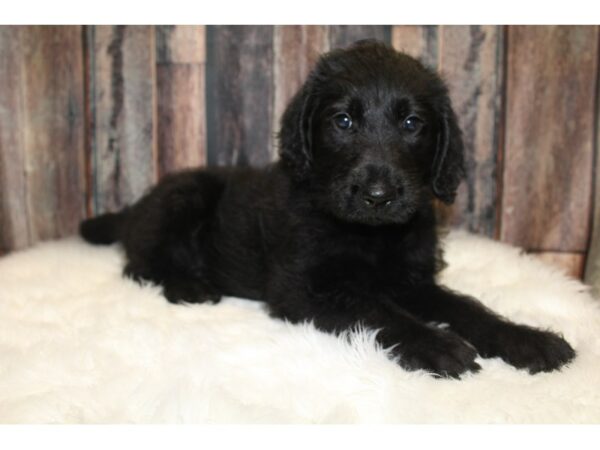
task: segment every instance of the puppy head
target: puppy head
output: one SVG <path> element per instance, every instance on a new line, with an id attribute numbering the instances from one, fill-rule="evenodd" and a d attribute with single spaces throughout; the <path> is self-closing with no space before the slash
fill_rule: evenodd
<path id="1" fill-rule="evenodd" d="M 385 45 L 374 41 L 360 41 L 348 49 L 332 51 L 322 57 L 304 85 L 292 100 L 283 116 L 280 137 L 280 156 L 283 164 L 297 181 L 309 184 L 315 195 L 315 204 L 342 220 L 373 225 L 407 222 L 419 208 L 435 196 L 447 203 L 452 203 L 458 186 L 464 174 L 462 138 L 445 85 L 438 76 L 416 60 Z"/>

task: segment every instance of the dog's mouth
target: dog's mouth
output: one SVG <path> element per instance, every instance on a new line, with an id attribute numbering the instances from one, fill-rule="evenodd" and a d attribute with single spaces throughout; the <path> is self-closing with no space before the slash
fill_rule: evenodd
<path id="1" fill-rule="evenodd" d="M 403 224 L 409 221 L 416 212 L 418 203 L 417 199 L 406 195 L 381 196 L 367 197 L 356 194 L 356 190 L 350 189 L 350 192 L 333 199 L 333 207 L 329 208 L 338 219 L 349 222 L 376 226 L 377 225 Z"/>
<path id="2" fill-rule="evenodd" d="M 409 221 L 415 213 L 416 209 L 411 203 L 401 199 L 389 200 L 385 204 L 374 206 L 367 204 L 360 208 L 353 209 L 347 216 L 351 221 L 370 225 L 402 224 Z"/>

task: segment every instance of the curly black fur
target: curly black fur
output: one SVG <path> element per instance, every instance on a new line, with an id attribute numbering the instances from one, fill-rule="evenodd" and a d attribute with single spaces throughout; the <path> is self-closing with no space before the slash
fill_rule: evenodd
<path id="1" fill-rule="evenodd" d="M 557 369 L 576 355 L 567 342 L 552 333 L 510 323 L 472 299 L 435 284 L 438 244 L 432 201 L 436 198 L 451 204 L 463 173 L 463 147 L 460 130 L 443 81 L 416 60 L 376 41 L 362 41 L 345 50 L 335 50 L 323 56 L 285 112 L 280 131 L 280 161 L 265 168 L 227 168 L 194 170 L 167 176 L 143 198 L 126 210 L 82 222 L 81 233 L 89 242 L 104 244 L 119 240 L 127 253 L 126 275 L 160 284 L 169 302 L 218 301 L 223 294 L 266 301 L 273 316 L 295 322 L 310 320 L 320 329 L 337 333 L 359 324 L 379 330 L 378 340 L 392 349 L 400 364 L 408 369 L 425 369 L 439 375 L 456 377 L 466 371 L 478 371 L 476 356 L 503 358 L 506 362 L 533 372 Z M 447 323 L 449 328 L 432 327 L 431 322 Z"/>

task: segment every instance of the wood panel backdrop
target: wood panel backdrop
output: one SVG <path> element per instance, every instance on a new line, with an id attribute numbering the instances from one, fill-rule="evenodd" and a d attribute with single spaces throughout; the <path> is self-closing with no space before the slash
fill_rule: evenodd
<path id="1" fill-rule="evenodd" d="M 73 234 L 82 218 L 130 204 L 166 172 L 190 166 L 233 164 L 258 166 L 276 158 L 276 134 L 280 115 L 321 52 L 366 38 L 377 38 L 422 59 L 424 63 L 440 71 L 449 84 L 454 105 L 464 130 L 467 149 L 468 181 L 462 185 L 452 218 L 454 225 L 519 246 L 600 287 L 600 207 L 600 185 L 594 176 L 598 165 L 598 80 L 599 28 L 595 26 L 21 26 L 0 26 L 0 253 L 26 247 L 38 241 Z"/>

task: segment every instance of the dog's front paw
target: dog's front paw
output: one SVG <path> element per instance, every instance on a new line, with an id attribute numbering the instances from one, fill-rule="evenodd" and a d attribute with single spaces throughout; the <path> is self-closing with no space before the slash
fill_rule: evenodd
<path id="1" fill-rule="evenodd" d="M 573 359 L 576 354 L 573 348 L 561 337 L 554 333 L 516 324 L 503 324 L 497 332 L 490 352 L 484 356 L 498 356 L 508 363 L 520 369 L 526 369 L 532 374 L 551 371 L 559 368 Z"/>
<path id="2" fill-rule="evenodd" d="M 399 344 L 395 351 L 399 358 L 400 365 L 409 370 L 423 369 L 437 376 L 444 377 L 458 378 L 467 371 L 477 372 L 481 368 L 475 361 L 478 352 L 469 344 L 457 335 L 451 332 L 435 328 L 427 328 L 423 333 Z"/>

